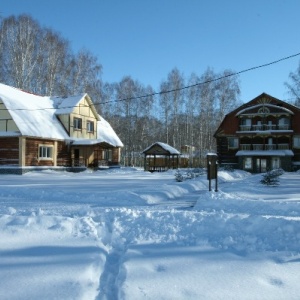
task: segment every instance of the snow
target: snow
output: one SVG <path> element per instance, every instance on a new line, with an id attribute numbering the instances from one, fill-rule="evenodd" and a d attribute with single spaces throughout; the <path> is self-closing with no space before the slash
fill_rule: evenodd
<path id="1" fill-rule="evenodd" d="M 100 142 L 105 142 L 115 147 L 123 147 L 123 144 L 111 126 L 101 115 L 100 119 L 101 120 L 97 122 L 97 132 L 98 140 L 100 140 Z"/>
<path id="2" fill-rule="evenodd" d="M 2 84 L 0 84 L 0 99 L 8 110 L 22 136 L 31 136 L 43 138 L 50 138 L 63 140 L 69 137 L 57 119 L 54 114 L 55 110 L 53 106 L 53 101 L 48 97 L 43 97 L 24 92 L 18 89 Z"/>
<path id="3" fill-rule="evenodd" d="M 85 94 L 80 94 L 82 95 L 71 96 L 67 98 L 63 98 L 55 97 L 57 98 L 52 98 L 54 106 L 54 107 L 58 107 L 57 108 L 55 112 L 56 115 L 67 114 L 71 114 L 76 106 L 78 106 L 80 101 L 87 95 Z"/>
<path id="4" fill-rule="evenodd" d="M 150 146 L 146 148 L 143 152 L 143 153 L 148 151 L 150 149 L 155 145 L 157 145 L 164 149 L 164 150 L 169 152 L 171 154 L 180 155 L 180 152 L 176 149 L 169 145 L 165 143 L 159 142 L 155 142 L 157 143 L 154 143 Z"/>
<path id="5" fill-rule="evenodd" d="M 280 185 L 275 187 L 261 185 L 262 174 L 253 175 L 243 171 L 218 171 L 218 192 L 209 192 L 206 174 L 181 182 L 175 180 L 175 170 L 159 173 L 150 173 L 134 168 L 121 168 L 96 172 L 88 171 L 81 173 L 58 172 L 46 170 L 18 175 L 0 175 L 0 299 L 189 299 L 299 299 L 300 253 L 300 173 L 284 173 L 280 178 Z"/>
<path id="6" fill-rule="evenodd" d="M 269 151 L 259 150 L 249 151 L 245 150 L 241 150 L 236 153 L 236 156 L 294 156 L 294 154 L 292 150 L 267 150 Z"/>
<path id="7" fill-rule="evenodd" d="M 83 145 L 91 145 L 104 142 L 116 147 L 123 147 L 123 145 L 119 138 L 108 122 L 98 115 L 97 128 L 97 139 L 92 140 L 72 138 L 67 133 L 55 115 L 66 114 L 71 114 L 75 106 L 85 97 L 89 98 L 87 94 L 72 96 L 67 98 L 47 97 L 38 96 L 0 83 L 0 102 L 2 101 L 9 112 L 20 132 L 0 132 L 0 136 L 17 136 L 21 135 L 26 136 L 42 138 L 64 140 L 74 140 L 74 144 Z M 91 104 L 91 109 L 94 109 Z"/>

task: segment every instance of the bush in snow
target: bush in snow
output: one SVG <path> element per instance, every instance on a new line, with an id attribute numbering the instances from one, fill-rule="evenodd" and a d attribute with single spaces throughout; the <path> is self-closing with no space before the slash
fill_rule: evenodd
<path id="1" fill-rule="evenodd" d="M 181 182 L 187 179 L 193 179 L 200 176 L 201 175 L 205 174 L 206 170 L 202 168 L 197 168 L 193 169 L 189 169 L 184 172 L 178 169 L 177 170 L 175 174 L 175 180 L 179 182 Z"/>
<path id="2" fill-rule="evenodd" d="M 177 171 L 175 173 L 175 179 L 177 182 L 181 182 L 185 180 L 183 179 L 185 179 L 183 174 L 178 168 Z"/>
<path id="3" fill-rule="evenodd" d="M 274 186 L 279 185 L 279 176 L 280 176 L 285 172 L 281 169 L 276 169 L 269 171 L 261 176 L 263 176 L 263 178 L 260 182 L 265 185 L 267 185 Z"/>

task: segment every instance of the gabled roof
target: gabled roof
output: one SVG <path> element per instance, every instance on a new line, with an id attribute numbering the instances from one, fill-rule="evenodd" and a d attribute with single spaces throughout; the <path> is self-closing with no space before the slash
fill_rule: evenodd
<path id="1" fill-rule="evenodd" d="M 55 114 L 59 115 L 66 114 L 71 114 L 75 107 L 79 105 L 79 103 L 85 95 L 86 94 L 80 94 L 82 95 L 73 96 L 65 98 L 62 98 L 58 97 L 52 98 L 55 106 L 56 110 Z"/>
<path id="2" fill-rule="evenodd" d="M 159 153 L 160 152 L 154 153 L 160 155 L 158 154 L 164 155 L 164 153 L 165 152 L 170 155 L 180 155 L 181 153 L 177 150 L 169 145 L 161 142 L 157 142 L 153 144 L 145 149 L 142 153 L 147 154 L 147 153 L 152 154 L 150 150 L 156 146 L 157 147 L 162 149 L 164 151 Z"/>
<path id="3" fill-rule="evenodd" d="M 236 116 L 236 117 L 250 109 L 256 106 L 267 106 L 272 107 L 270 106 L 276 107 L 281 110 L 291 114 L 294 114 L 295 111 L 300 111 L 300 108 L 288 103 L 271 96 L 270 95 L 266 93 L 262 93 L 262 94 L 247 102 L 227 114 L 226 114 L 221 123 L 217 129 L 214 134 L 214 137 L 223 132 L 224 128 L 223 124 L 224 125 L 229 117 Z M 269 100 L 269 103 L 265 102 L 267 101 L 262 101 L 263 99 L 265 100 Z"/>
<path id="4" fill-rule="evenodd" d="M 63 98 L 52 98 L 55 108 L 57 108 L 55 112 L 56 115 L 69 114 L 73 113 L 74 108 L 79 106 L 80 102 L 85 98 L 87 100 L 88 104 L 94 115 L 97 120 L 100 120 L 97 112 L 92 101 L 86 92 L 85 94 Z"/>
<path id="5" fill-rule="evenodd" d="M 0 132 L 1 136 L 27 136 L 31 137 L 73 141 L 81 145 L 88 145 L 100 143 L 105 143 L 115 147 L 123 147 L 122 143 L 115 132 L 112 128 L 109 123 L 99 116 L 90 98 L 87 94 L 65 98 L 37 96 L 0 83 L 0 101 L 2 101 L 15 123 L 19 130 L 19 132 Z M 86 139 L 76 139 L 69 136 L 58 119 L 56 115 L 65 114 L 70 114 L 84 97 L 87 101 L 89 106 L 92 110 L 97 120 L 97 139 L 92 140 Z"/>
<path id="6" fill-rule="evenodd" d="M 21 136 L 28 136 L 55 139 L 68 139 L 68 135 L 61 125 L 54 114 L 55 110 L 52 99 L 48 97 L 37 96 L 3 84 L 0 84 L 0 99 L 4 104 L 19 130 Z"/>

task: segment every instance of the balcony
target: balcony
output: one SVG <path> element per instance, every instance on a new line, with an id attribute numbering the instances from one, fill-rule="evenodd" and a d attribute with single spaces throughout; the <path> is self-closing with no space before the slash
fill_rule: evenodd
<path id="1" fill-rule="evenodd" d="M 272 124 L 264 124 L 262 125 L 240 125 L 239 127 L 240 131 L 267 131 L 284 130 L 291 130 L 291 126 L 287 124 L 278 125 Z"/>
<path id="2" fill-rule="evenodd" d="M 241 150 L 245 150 L 252 151 L 250 150 L 257 151 L 263 151 L 280 150 L 289 150 L 289 144 L 240 144 L 240 148 Z"/>

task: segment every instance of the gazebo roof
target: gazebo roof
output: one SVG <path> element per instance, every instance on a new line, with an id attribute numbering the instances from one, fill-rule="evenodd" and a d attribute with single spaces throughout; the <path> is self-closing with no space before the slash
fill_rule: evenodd
<path id="1" fill-rule="evenodd" d="M 146 155 L 180 155 L 181 153 L 176 149 L 167 144 L 160 142 L 156 142 L 144 150 L 142 153 Z"/>

